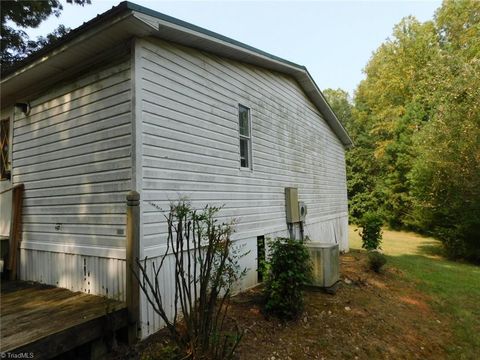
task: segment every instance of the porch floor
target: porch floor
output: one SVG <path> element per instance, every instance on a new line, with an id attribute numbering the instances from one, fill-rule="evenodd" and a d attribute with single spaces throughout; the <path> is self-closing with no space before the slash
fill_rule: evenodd
<path id="1" fill-rule="evenodd" d="M 1 289 L 0 352 L 23 353 L 33 353 L 35 359 L 48 359 L 100 338 L 121 328 L 127 326 L 127 312 L 125 303 L 101 297 L 40 284 L 24 282 L 2 282 Z"/>

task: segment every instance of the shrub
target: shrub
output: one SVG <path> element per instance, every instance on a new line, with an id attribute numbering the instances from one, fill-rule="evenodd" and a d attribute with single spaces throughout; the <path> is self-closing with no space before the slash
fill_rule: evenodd
<path id="1" fill-rule="evenodd" d="M 380 252 L 376 250 L 373 250 L 368 253 L 368 261 L 370 269 L 376 272 L 377 273 L 379 273 L 382 267 L 386 264 L 387 260 L 385 256 Z"/>
<path id="2" fill-rule="evenodd" d="M 279 238 L 269 242 L 269 246 L 270 254 L 266 266 L 266 278 L 264 294 L 265 296 L 265 309 L 267 313 L 273 314 L 283 319 L 295 319 L 301 314 L 304 305 L 303 296 L 303 285 L 310 280 L 311 272 L 311 266 L 308 251 L 303 242 L 298 241 L 285 238 Z"/>
<path id="3" fill-rule="evenodd" d="M 382 237 L 382 233 L 381 228 L 383 224 L 382 217 L 378 213 L 374 212 L 366 212 L 360 220 L 358 225 L 361 229 L 359 233 L 362 239 L 362 247 L 367 250 L 372 250 L 379 249 L 381 243 Z"/>
<path id="4" fill-rule="evenodd" d="M 447 256 L 451 259 L 463 259 L 480 264 L 480 221 L 477 220 L 478 226 L 470 225 L 470 229 L 465 226 L 458 225 L 448 229 L 439 227 L 434 228 L 433 235 L 438 237 L 438 239 L 442 241 Z"/>
<path id="5" fill-rule="evenodd" d="M 174 343 L 178 349 L 184 349 L 190 354 L 189 359 L 232 359 L 234 352 L 244 333 L 236 325 L 226 321 L 228 308 L 233 285 L 245 274 L 245 270 L 241 270 L 238 261 L 244 255 L 234 248 L 230 236 L 233 231 L 233 223 L 219 223 L 216 218 L 220 208 L 207 206 L 201 211 L 194 210 L 189 203 L 183 200 L 172 205 L 166 218 L 168 231 L 167 248 L 159 263 L 152 261 L 150 270 L 146 257 L 144 261 L 137 260 L 138 273 L 134 273 L 147 300 L 156 312 L 164 321 Z M 160 272 L 169 261 L 165 261 L 169 255 L 175 271 L 173 296 L 167 293 L 161 282 Z M 170 308 L 166 298 L 171 296 L 174 298 L 173 309 Z M 173 311 L 173 318 L 167 315 Z"/>

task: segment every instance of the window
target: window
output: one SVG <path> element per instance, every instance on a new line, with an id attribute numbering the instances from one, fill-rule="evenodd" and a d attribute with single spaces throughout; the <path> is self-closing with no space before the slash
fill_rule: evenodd
<path id="1" fill-rule="evenodd" d="M 9 149 L 9 118 L 0 120 L 0 175 L 0 179 L 10 179 L 10 172 Z"/>
<path id="2" fill-rule="evenodd" d="M 252 168 L 251 159 L 251 128 L 250 113 L 250 109 L 242 105 L 239 105 L 239 126 L 240 148 L 240 166 L 243 168 Z"/>

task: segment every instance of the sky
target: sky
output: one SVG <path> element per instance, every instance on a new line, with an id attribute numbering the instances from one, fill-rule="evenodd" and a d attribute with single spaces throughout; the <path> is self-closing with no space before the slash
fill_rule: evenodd
<path id="1" fill-rule="evenodd" d="M 132 0 L 135 3 L 219 33 L 295 63 L 306 66 L 320 89 L 341 88 L 353 95 L 357 86 L 364 76 L 362 71 L 372 54 L 392 33 L 393 26 L 406 16 L 412 15 L 421 21 L 431 20 L 436 9 L 441 5 L 440 1 L 319 1 L 167 1 L 152 0 L 148 1 Z M 92 0 L 90 5 L 80 6 L 68 4 L 63 0 L 64 10 L 59 18 L 52 17 L 41 24 L 39 28 L 28 32 L 31 37 L 48 34 L 60 24 L 74 28 L 116 5 L 120 1 Z"/>

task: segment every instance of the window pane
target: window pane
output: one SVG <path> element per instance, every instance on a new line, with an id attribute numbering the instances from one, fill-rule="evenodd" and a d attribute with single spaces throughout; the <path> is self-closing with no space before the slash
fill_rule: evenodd
<path id="1" fill-rule="evenodd" d="M 247 139 L 241 138 L 240 141 L 240 163 L 241 167 L 249 167 L 249 140 Z"/>
<path id="2" fill-rule="evenodd" d="M 9 118 L 1 120 L 0 125 L 0 178 L 3 179 L 8 177 L 8 173 L 10 169 L 9 158 Z"/>
<path id="3" fill-rule="evenodd" d="M 249 109 L 244 107 L 240 105 L 239 108 L 239 123 L 240 133 L 241 135 L 249 137 L 249 132 L 250 134 L 249 127 Z"/>

